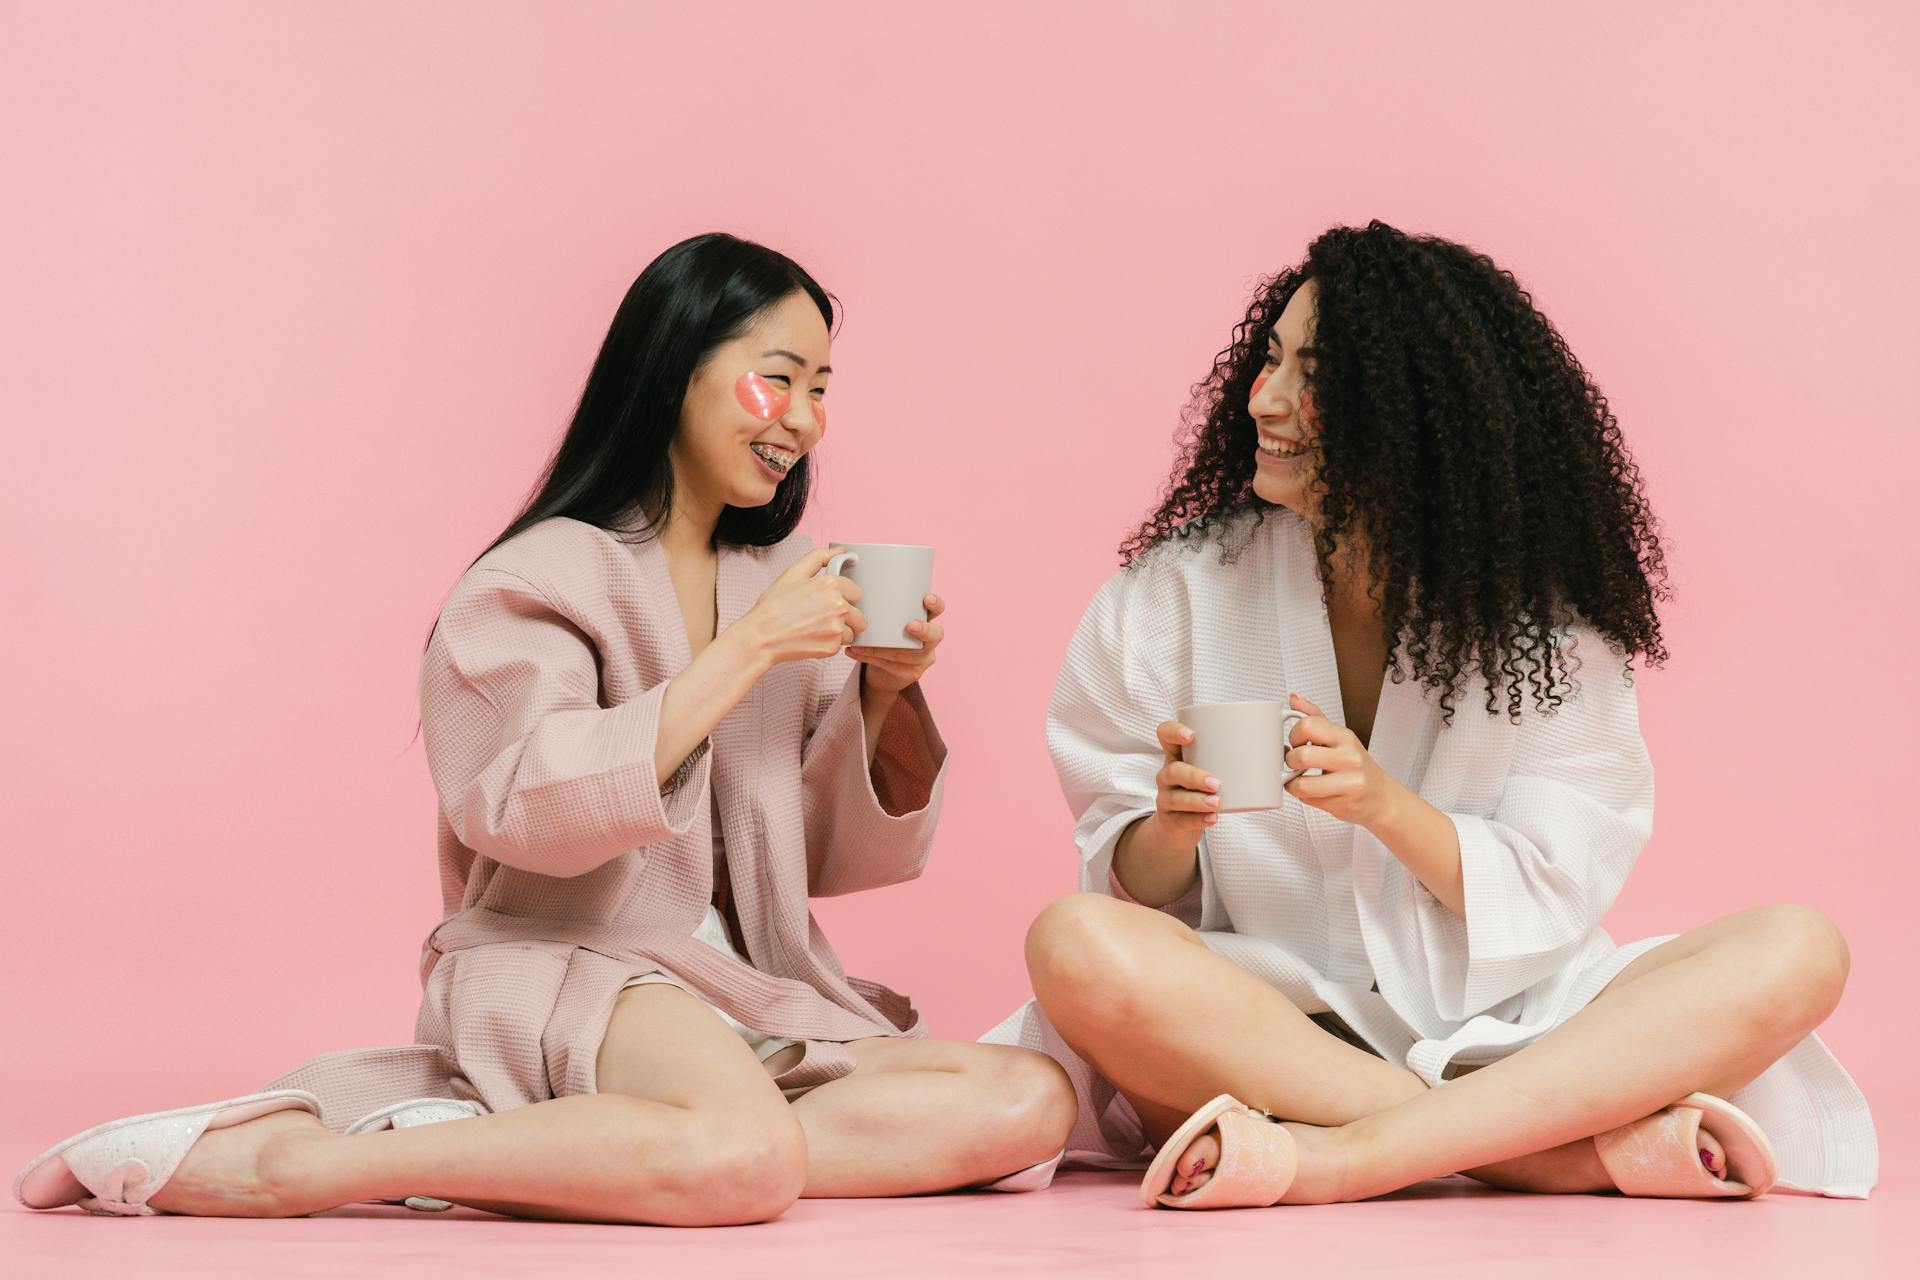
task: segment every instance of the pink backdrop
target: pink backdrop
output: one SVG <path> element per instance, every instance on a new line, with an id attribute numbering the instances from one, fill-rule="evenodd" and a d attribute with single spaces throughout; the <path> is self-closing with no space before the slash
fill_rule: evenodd
<path id="1" fill-rule="evenodd" d="M 1680 597 L 1669 616 L 1675 661 L 1642 685 L 1662 790 L 1657 834 L 1609 925 L 1628 938 L 1785 897 L 1829 911 L 1854 942 L 1854 980 L 1827 1033 L 1885 1120 L 1901 1111 L 1912 1048 L 1914 609 L 1914 230 L 1912 7 L 1823 14 L 1814 33 L 1789 11 L 1619 6 L 1559 17 L 1528 4 L 1368 24 L 1329 5 L 1040 9 L 1014 4 L 916 16 L 898 6 L 10 5 L 0 8 L 1 562 L 5 565 L 4 1026 L 0 1166 L 81 1121 L 246 1088 L 314 1050 L 408 1038 L 417 942 L 436 917 L 431 791 L 414 733 L 416 657 L 442 594 L 534 479 L 626 284 L 667 243 L 716 226 L 765 240 L 804 261 L 847 305 L 814 536 L 933 542 L 953 635 L 929 690 L 955 754 L 947 816 L 923 881 L 819 909 L 850 966 L 916 994 L 937 1034 L 973 1037 L 1025 996 L 1019 938 L 1035 911 L 1074 882 L 1070 826 L 1041 739 L 1045 698 L 1071 626 L 1163 475 L 1175 412 L 1240 313 L 1247 286 L 1331 223 L 1375 217 L 1476 242 L 1520 273 L 1613 398 L 1672 536 Z"/>

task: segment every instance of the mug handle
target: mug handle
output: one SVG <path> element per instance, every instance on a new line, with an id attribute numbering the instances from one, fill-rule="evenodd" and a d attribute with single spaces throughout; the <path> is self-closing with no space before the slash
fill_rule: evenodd
<path id="1" fill-rule="evenodd" d="M 828 576 L 840 576 L 845 565 L 851 563 L 857 563 L 859 558 L 857 553 L 849 552 L 842 552 L 836 554 L 829 559 L 825 570 Z"/>
<path id="2" fill-rule="evenodd" d="M 1292 768 L 1284 763 L 1286 753 L 1291 750 L 1290 737 L 1292 729 L 1295 725 L 1308 717 L 1308 713 L 1290 708 L 1283 712 L 1280 730 L 1282 746 L 1282 778 L 1283 784 L 1307 771 Z"/>

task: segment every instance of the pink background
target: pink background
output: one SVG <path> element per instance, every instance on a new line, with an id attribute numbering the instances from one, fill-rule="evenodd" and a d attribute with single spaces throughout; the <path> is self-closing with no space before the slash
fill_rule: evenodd
<path id="1" fill-rule="evenodd" d="M 1045 700 L 1069 631 L 1163 476 L 1176 412 L 1238 316 L 1251 278 L 1296 259 L 1319 229 L 1372 216 L 1474 242 L 1519 273 L 1612 397 L 1672 537 L 1679 599 L 1668 616 L 1675 661 L 1643 679 L 1645 724 L 1662 779 L 1658 833 L 1609 923 L 1619 938 L 1682 929 L 1747 904 L 1797 898 L 1831 913 L 1854 943 L 1854 979 L 1826 1033 L 1892 1131 L 1906 1113 L 1913 1030 L 1914 521 L 1915 273 L 1911 6 L 1841 8 L 1810 24 L 1753 6 L 1454 9 L 1372 25 L 1337 6 L 969 6 L 967 14 L 904 13 L 905 6 L 117 5 L 0 6 L 0 361 L 4 856 L 0 1167 L 83 1122 L 245 1089 L 314 1051 L 409 1038 L 417 942 L 437 917 L 430 788 L 414 732 L 416 659 L 444 590 L 509 516 L 559 431 L 620 294 L 647 259 L 685 234 L 726 227 L 794 254 L 847 304 L 818 504 L 802 526 L 818 538 L 933 542 L 953 635 L 928 689 L 955 755 L 935 861 L 920 883 L 818 907 L 850 968 L 913 992 L 938 1035 L 973 1037 L 1026 996 L 1019 941 L 1029 918 L 1075 880 L 1070 825 L 1041 739 Z"/>

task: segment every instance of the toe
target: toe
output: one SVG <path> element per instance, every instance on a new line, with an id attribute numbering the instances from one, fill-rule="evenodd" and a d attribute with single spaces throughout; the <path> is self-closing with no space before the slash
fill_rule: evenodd
<path id="1" fill-rule="evenodd" d="M 1698 1130 L 1696 1141 L 1699 1158 L 1703 1167 L 1716 1178 L 1724 1180 L 1728 1177 L 1725 1153 L 1721 1143 L 1705 1129 Z"/>
<path id="2" fill-rule="evenodd" d="M 1220 1151 L 1217 1131 L 1209 1131 L 1194 1140 L 1175 1162 L 1176 1174 L 1170 1189 L 1173 1195 L 1183 1195 L 1205 1184 L 1218 1162 Z"/>

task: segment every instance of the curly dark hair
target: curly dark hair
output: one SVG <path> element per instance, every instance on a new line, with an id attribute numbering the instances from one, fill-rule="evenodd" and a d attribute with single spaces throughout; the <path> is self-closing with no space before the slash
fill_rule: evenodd
<path id="1" fill-rule="evenodd" d="M 1183 413 L 1177 456 L 1160 506 L 1119 548 L 1124 565 L 1174 536 L 1218 540 L 1224 561 L 1236 557 L 1245 540 L 1223 536 L 1231 524 L 1252 531 L 1271 507 L 1254 494 L 1256 427 L 1247 405 L 1271 328 L 1298 287 L 1317 282 L 1307 383 L 1314 407 L 1315 548 L 1323 583 L 1339 546 L 1354 532 L 1370 550 L 1372 587 L 1389 642 L 1389 675 L 1437 690 L 1446 717 L 1469 676 L 1485 679 L 1487 711 L 1519 717 L 1526 688 L 1541 711 L 1557 709 L 1572 685 L 1560 629 L 1578 619 L 1627 656 L 1656 666 L 1667 658 L 1655 604 L 1670 597 L 1660 532 L 1608 401 L 1525 289 L 1485 254 L 1434 236 L 1410 235 L 1375 219 L 1364 228 L 1334 227 L 1311 243 L 1304 262 L 1261 281 L 1244 317 Z"/>

